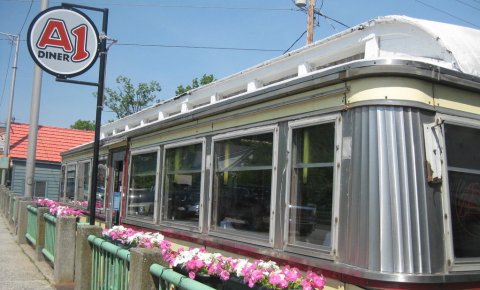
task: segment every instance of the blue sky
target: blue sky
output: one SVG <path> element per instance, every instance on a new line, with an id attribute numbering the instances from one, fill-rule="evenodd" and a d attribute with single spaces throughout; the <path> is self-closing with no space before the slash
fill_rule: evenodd
<path id="1" fill-rule="evenodd" d="M 194 77 L 211 74 L 219 79 L 280 55 L 306 30 L 306 15 L 297 9 L 291 0 L 150 0 L 128 1 L 119 0 L 73 1 L 66 2 L 109 9 L 108 36 L 118 40 L 118 45 L 113 45 L 109 50 L 107 64 L 106 87 L 116 88 L 115 78 L 120 75 L 130 77 L 133 83 L 156 81 L 160 83 L 162 90 L 158 95 L 161 99 L 172 98 L 178 84 L 189 84 Z M 385 15 L 401 15 L 456 24 L 480 29 L 480 0 L 374 0 L 370 1 L 330 0 L 317 0 L 317 8 L 321 8 L 322 13 L 351 26 Z M 0 0 L 0 32 L 18 34 L 24 22 L 21 38 L 13 112 L 16 122 L 28 123 L 32 90 L 33 62 L 28 52 L 25 41 L 29 25 L 34 16 L 39 13 L 40 0 Z M 87 86 L 59 83 L 50 75 L 44 72 L 42 83 L 40 125 L 68 127 L 79 119 L 94 120 L 96 101 L 92 94 L 97 88 Z M 10 42 L 0 35 L 0 123 L 5 123 L 10 89 L 11 69 L 13 58 Z M 321 39 L 346 29 L 337 23 L 320 18 L 315 29 L 314 40 Z M 77 80 L 96 82 L 98 77 L 98 63 Z M 115 118 L 114 114 L 106 107 L 102 116 L 102 123 Z M 97 25 L 101 27 L 100 13 L 86 12 Z M 291 49 L 305 45 L 305 35 Z M 61 5 L 61 1 L 50 0 L 49 7 Z M 192 48 L 186 47 L 214 47 L 218 49 Z M 182 46 L 173 48 L 164 46 Z"/>

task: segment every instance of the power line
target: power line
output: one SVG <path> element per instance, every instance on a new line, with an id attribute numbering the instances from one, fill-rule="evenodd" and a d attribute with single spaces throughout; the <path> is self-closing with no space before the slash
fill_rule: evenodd
<path id="1" fill-rule="evenodd" d="M 33 0 L 31 0 L 29 8 L 26 16 L 20 30 L 18 34 L 19 37 L 20 35 L 23 30 L 25 25 L 28 18 L 33 4 Z"/>
<path id="2" fill-rule="evenodd" d="M 415 0 L 415 1 L 420 3 L 423 4 L 423 5 L 435 10 L 450 16 L 456 19 L 469 24 L 475 27 L 480 28 L 480 26 L 477 25 L 473 23 L 461 18 L 450 13 L 433 6 L 424 2 L 419 0 Z"/>
<path id="3" fill-rule="evenodd" d="M 6 84 L 8 76 L 10 62 L 12 55 L 13 46 L 13 42 L 11 42 L 10 51 L 8 59 L 6 71 L 4 79 L 4 83 L 1 97 L 0 98 L 0 107 L 1 107 L 3 102 L 5 90 L 6 88 Z"/>
<path id="4" fill-rule="evenodd" d="M 305 30 L 294 42 L 288 49 L 283 52 L 283 54 L 287 53 L 303 36 L 307 33 L 307 30 Z"/>
<path id="5" fill-rule="evenodd" d="M 461 0 L 454 0 L 460 3 L 465 5 L 466 6 L 470 7 L 477 10 L 478 11 L 480 11 L 480 8 L 474 6 Z"/>
<path id="6" fill-rule="evenodd" d="M 125 46 L 148 47 L 154 47 L 173 48 L 177 48 L 198 49 L 202 49 L 223 50 L 246 51 L 251 51 L 272 52 L 280 52 L 284 50 L 278 49 L 272 49 L 254 48 L 250 48 L 228 47 L 206 46 L 199 46 L 177 45 L 156 44 L 128 43 L 118 43 L 115 45 L 120 46 Z"/>
<path id="7" fill-rule="evenodd" d="M 260 7 L 239 7 L 217 6 L 212 6 L 190 5 L 168 5 L 149 3 L 127 3 L 111 2 L 107 1 L 104 5 L 111 6 L 119 6 L 142 7 L 157 7 L 162 8 L 185 9 L 211 9 L 234 10 L 246 10 L 269 11 L 295 11 L 298 9 L 290 8 L 282 8 Z M 27 2 L 31 0 L 0 0 L 2 2 Z M 75 4 L 90 5 L 91 3 L 100 4 L 96 1 L 92 1 L 90 2 L 78 2 Z M 49 1 L 52 3 L 56 3 L 60 4 L 65 1 Z"/>

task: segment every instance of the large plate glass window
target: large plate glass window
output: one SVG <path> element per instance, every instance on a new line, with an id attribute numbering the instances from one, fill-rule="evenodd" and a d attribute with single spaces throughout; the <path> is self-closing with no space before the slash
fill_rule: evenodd
<path id="1" fill-rule="evenodd" d="M 480 153 L 479 147 L 480 141 L 480 129 L 449 124 L 444 124 L 447 160 L 448 176 L 450 199 L 451 221 L 453 241 L 453 249 L 455 258 L 460 260 L 470 258 L 480 258 Z"/>
<path id="2" fill-rule="evenodd" d="M 199 226 L 201 202 L 202 182 L 203 154 L 203 143 L 196 143 L 173 148 L 168 146 L 165 149 L 165 161 L 163 199 L 163 211 L 162 222 L 172 222 L 184 225 L 197 227 Z"/>
<path id="3" fill-rule="evenodd" d="M 271 227 L 270 221 L 271 213 L 271 202 L 274 156 L 274 133 L 273 132 L 261 132 L 251 135 L 232 137 L 228 139 L 214 140 L 213 157 L 213 180 L 211 230 L 245 237 L 251 240 L 268 241 Z"/>
<path id="4" fill-rule="evenodd" d="M 132 153 L 130 166 L 130 177 L 129 188 L 127 196 L 127 215 L 131 217 L 136 217 L 145 218 L 153 220 L 154 219 L 157 176 L 158 153 L 156 149 L 155 151 L 136 153 Z"/>
<path id="5" fill-rule="evenodd" d="M 332 244 L 332 222 L 334 189 L 335 139 L 335 122 L 331 120 L 323 123 L 311 124 L 303 124 L 290 126 L 290 139 L 291 153 L 290 190 L 287 196 L 287 244 L 307 248 L 330 248 Z"/>

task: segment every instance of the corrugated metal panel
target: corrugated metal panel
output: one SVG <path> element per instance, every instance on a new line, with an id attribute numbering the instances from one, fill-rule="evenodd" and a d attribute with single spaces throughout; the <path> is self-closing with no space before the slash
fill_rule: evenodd
<path id="1" fill-rule="evenodd" d="M 431 273 L 444 271 L 444 253 L 442 223 L 442 208 L 438 189 L 430 187 L 426 181 L 424 166 L 423 123 L 433 121 L 433 114 L 410 108 L 387 106 L 356 107 L 344 114 L 343 138 L 351 138 L 351 158 L 343 156 L 342 165 L 339 232 L 339 261 L 348 264 L 374 271 L 397 273 Z"/>

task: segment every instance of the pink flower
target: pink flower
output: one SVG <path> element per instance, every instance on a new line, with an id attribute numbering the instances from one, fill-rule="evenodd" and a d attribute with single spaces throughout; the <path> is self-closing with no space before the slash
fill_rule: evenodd
<path id="1" fill-rule="evenodd" d="M 269 277 L 269 283 L 273 285 L 276 285 L 282 289 L 286 288 L 288 287 L 288 283 L 285 279 L 285 275 L 284 274 L 276 273 L 272 273 Z"/>
<path id="2" fill-rule="evenodd" d="M 224 270 L 223 269 L 220 273 L 220 279 L 224 281 L 228 280 L 230 277 L 230 273 L 228 271 Z"/>

